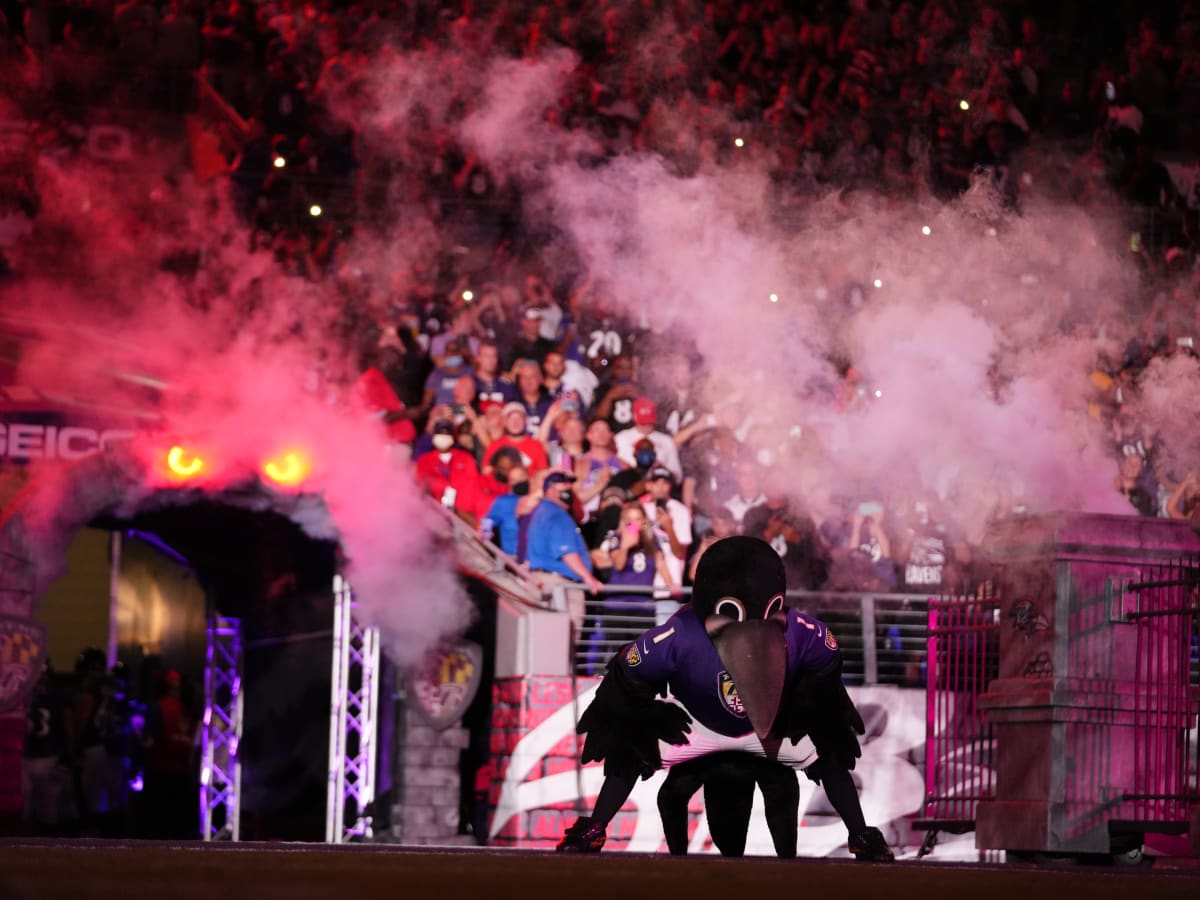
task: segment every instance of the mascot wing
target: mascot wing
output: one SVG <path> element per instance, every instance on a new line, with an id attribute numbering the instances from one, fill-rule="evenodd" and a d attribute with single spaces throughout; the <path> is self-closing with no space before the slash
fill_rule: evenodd
<path id="1" fill-rule="evenodd" d="M 691 717 L 677 705 L 657 700 L 658 687 L 637 681 L 628 675 L 614 658 L 610 663 L 591 704 L 580 718 L 576 732 L 586 735 L 581 762 L 604 761 L 606 775 L 636 775 L 647 779 L 662 766 L 658 744 L 659 740 L 674 745 L 685 744 L 690 730 Z"/>

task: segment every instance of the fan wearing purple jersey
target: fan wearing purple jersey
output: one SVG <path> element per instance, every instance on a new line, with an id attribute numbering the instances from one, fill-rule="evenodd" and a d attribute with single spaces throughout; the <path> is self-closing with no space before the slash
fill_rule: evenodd
<path id="1" fill-rule="evenodd" d="M 557 846 L 560 852 L 598 852 L 605 842 L 607 824 L 626 801 L 638 778 L 647 778 L 661 768 L 700 760 L 719 753 L 711 777 L 726 778 L 726 789 L 714 792 L 719 797 L 753 790 L 763 759 L 801 771 L 823 786 L 829 801 L 849 830 L 848 850 L 860 859 L 889 860 L 893 857 L 880 831 L 867 826 L 850 771 L 861 754 L 858 738 L 866 729 L 841 680 L 842 658 L 834 636 L 820 620 L 784 606 L 786 580 L 782 560 L 769 544 L 757 538 L 734 536 L 717 541 L 706 551 L 697 568 L 692 603 L 624 647 L 613 660 L 576 729 L 586 736 L 581 760 L 605 762 L 605 778 L 591 816 L 578 819 Z M 717 817 L 725 834 L 748 825 L 749 802 L 737 802 L 707 812 L 710 822 Z M 760 758 L 746 763 L 746 777 L 729 780 L 730 752 Z M 794 831 L 789 854 L 773 829 L 779 856 L 794 855 Z M 696 779 L 709 789 L 702 768 Z"/>

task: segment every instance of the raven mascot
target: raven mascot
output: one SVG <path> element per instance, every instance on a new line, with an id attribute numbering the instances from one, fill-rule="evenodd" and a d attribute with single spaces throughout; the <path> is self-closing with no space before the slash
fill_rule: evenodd
<path id="1" fill-rule="evenodd" d="M 892 854 L 879 830 L 866 825 L 851 771 L 861 753 L 858 738 L 866 729 L 841 680 L 842 657 L 834 636 L 820 620 L 784 606 L 786 579 L 782 560 L 768 543 L 748 536 L 734 536 L 716 542 L 700 557 L 691 604 L 618 651 L 576 727 L 585 737 L 582 762 L 603 761 L 605 777 L 591 817 L 581 817 L 564 833 L 558 852 L 599 852 L 606 840 L 606 826 L 627 799 L 638 778 L 647 778 L 663 767 L 685 767 L 668 777 L 659 798 L 669 850 L 686 853 L 686 803 L 699 787 L 704 786 L 710 830 L 721 853 L 738 856 L 743 852 L 754 786 L 762 786 L 777 854 L 794 857 L 798 799 L 796 770 L 822 785 L 830 802 L 848 829 L 848 851 L 862 860 L 892 860 Z M 794 791 L 781 776 L 780 767 L 788 767 Z"/>

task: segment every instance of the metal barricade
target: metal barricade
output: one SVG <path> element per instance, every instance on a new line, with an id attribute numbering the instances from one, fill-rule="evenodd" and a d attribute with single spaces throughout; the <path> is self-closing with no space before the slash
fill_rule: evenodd
<path id="1" fill-rule="evenodd" d="M 797 590 L 787 592 L 787 606 L 809 612 L 824 622 L 835 633 L 843 655 L 845 682 L 851 685 L 890 684 L 913 687 L 924 686 L 926 674 L 926 625 L 928 600 L 924 595 L 886 594 Z M 571 660 L 574 674 L 581 676 L 601 674 L 610 657 L 643 631 L 666 618 L 677 604 L 689 602 L 690 586 L 671 592 L 655 587 L 619 586 L 587 598 L 582 625 L 572 648 Z M 542 602 L 545 607 L 567 609 L 547 594 Z"/>
<path id="2" fill-rule="evenodd" d="M 995 796 L 994 732 L 977 701 L 998 674 L 1000 603 L 993 597 L 946 597 L 929 599 L 927 650 L 927 713 L 925 755 L 925 802 L 922 816 L 913 825 L 928 834 L 919 854 L 926 855 L 935 845 L 938 832 L 963 833 L 974 829 L 977 803 Z"/>
<path id="3" fill-rule="evenodd" d="M 1109 826 L 1118 831 L 1178 833 L 1187 829 L 1192 808 L 1200 802 L 1200 754 L 1197 747 L 1196 715 L 1200 706 L 1200 686 L 1193 661 L 1200 621 L 1200 572 L 1193 561 L 1145 570 L 1141 582 L 1126 585 L 1115 619 L 1137 628 L 1133 705 L 1133 766 L 1132 789 L 1123 794 L 1120 817 Z"/>

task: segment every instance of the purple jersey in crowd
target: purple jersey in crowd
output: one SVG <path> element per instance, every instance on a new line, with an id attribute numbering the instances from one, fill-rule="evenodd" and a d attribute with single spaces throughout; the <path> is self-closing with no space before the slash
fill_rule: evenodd
<path id="1" fill-rule="evenodd" d="M 692 607 L 688 604 L 663 624 L 647 631 L 620 652 L 619 663 L 634 681 L 652 684 L 666 683 L 671 693 L 698 722 L 720 734 L 731 737 L 741 737 L 753 731 L 735 686 L 720 660 L 715 648 Z M 798 674 L 824 671 L 836 663 L 841 654 L 834 636 L 822 622 L 796 610 L 788 609 L 785 636 L 787 647 L 787 685 L 789 689 Z"/>

